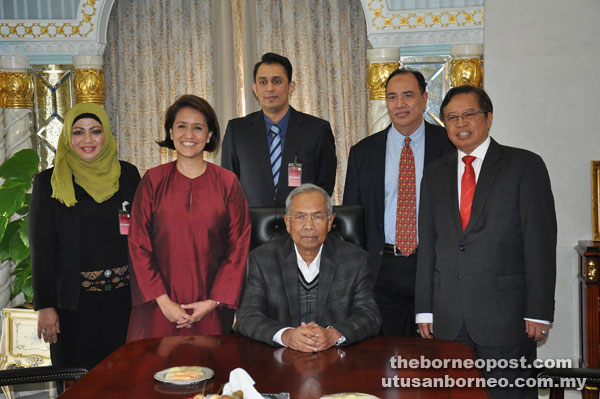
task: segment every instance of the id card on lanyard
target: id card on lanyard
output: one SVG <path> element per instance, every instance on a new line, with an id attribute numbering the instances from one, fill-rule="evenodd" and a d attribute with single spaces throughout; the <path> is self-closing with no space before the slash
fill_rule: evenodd
<path id="1" fill-rule="evenodd" d="M 118 210 L 119 224 L 120 234 L 123 235 L 128 235 L 129 233 L 130 221 L 130 214 L 127 210 L 126 208 L 129 203 L 128 201 L 124 201 L 122 204 L 122 209 Z"/>
<path id="2" fill-rule="evenodd" d="M 294 158 L 294 162 L 288 164 L 288 187 L 297 187 L 301 185 L 302 179 L 302 163 L 298 163 L 296 158 Z"/>

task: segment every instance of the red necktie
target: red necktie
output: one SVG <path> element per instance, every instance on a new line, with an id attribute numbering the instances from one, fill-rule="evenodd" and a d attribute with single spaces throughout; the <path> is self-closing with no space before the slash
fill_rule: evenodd
<path id="1" fill-rule="evenodd" d="M 469 221 L 476 184 L 475 173 L 472 164 L 476 157 L 468 155 L 461 158 L 465 165 L 465 169 L 461 181 L 460 218 L 461 216 L 462 229 L 464 231 Z"/>
<path id="2" fill-rule="evenodd" d="M 397 215 L 396 222 L 396 240 L 395 244 L 405 257 L 413 253 L 417 246 L 417 220 L 415 182 L 415 167 L 414 156 L 410 144 L 410 138 L 406 137 L 404 141 L 404 146 L 401 153 L 399 168 L 398 183 Z"/>

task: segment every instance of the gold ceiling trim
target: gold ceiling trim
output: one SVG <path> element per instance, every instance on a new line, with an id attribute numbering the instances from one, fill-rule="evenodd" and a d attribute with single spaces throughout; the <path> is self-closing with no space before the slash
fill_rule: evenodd
<path id="1" fill-rule="evenodd" d="M 0 38 L 13 39 L 34 39 L 57 38 L 87 38 L 94 30 L 94 23 L 91 21 L 97 12 L 96 5 L 96 0 L 87 0 L 81 7 L 78 13 L 82 15 L 74 23 L 68 22 L 60 23 L 62 22 L 0 22 Z"/>
<path id="2" fill-rule="evenodd" d="M 384 2 L 387 0 L 370 0 L 368 4 L 369 10 L 371 14 L 371 21 L 372 25 L 376 30 L 395 29 L 403 29 L 401 28 L 415 29 L 420 27 L 425 28 L 432 28 L 436 27 L 445 28 L 452 26 L 461 27 L 472 25 L 473 26 L 481 26 L 484 21 L 484 12 L 482 8 L 468 10 L 445 11 L 433 12 L 429 11 L 420 13 L 412 12 L 404 14 L 400 13 L 388 13 L 387 6 L 384 12 Z M 378 8 L 375 8 L 376 4 L 380 4 Z"/>

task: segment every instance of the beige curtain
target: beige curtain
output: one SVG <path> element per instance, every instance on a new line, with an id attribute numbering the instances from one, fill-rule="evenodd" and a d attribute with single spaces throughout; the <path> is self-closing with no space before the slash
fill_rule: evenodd
<path id="1" fill-rule="evenodd" d="M 366 80 L 366 29 L 360 0 L 280 0 L 219 0 L 201 1 L 179 0 L 118 0 L 112 8 L 108 29 L 105 57 L 106 104 L 119 143 L 120 157 L 137 165 L 142 172 L 170 158 L 160 154 L 160 149 L 154 142 L 163 138 L 164 112 L 179 95 L 190 93 L 204 97 L 213 105 L 218 115 L 222 134 L 229 119 L 257 110 L 259 106 L 252 93 L 252 68 L 263 53 L 273 51 L 287 56 L 293 64 L 296 89 L 291 102 L 296 109 L 330 120 L 336 140 L 338 163 L 335 202 L 340 204 L 349 147 L 368 134 L 368 98 Z M 220 152 L 208 159 L 219 164 Z"/>
<path id="2" fill-rule="evenodd" d="M 113 7 L 109 21 L 105 57 L 106 109 L 111 118 L 113 129 L 118 138 L 120 157 L 137 165 L 142 173 L 148 169 L 170 159 L 172 154 L 161 159 L 159 147 L 155 142 L 164 138 L 164 115 L 168 107 L 178 97 L 187 93 L 199 95 L 213 105 L 219 117 L 221 124 L 237 113 L 236 88 L 234 61 L 231 57 L 233 46 L 231 27 L 231 3 L 227 1 L 153 0 L 140 1 L 132 0 L 118 0 Z M 213 162 L 221 158 L 216 155 L 208 159 Z"/>
<path id="3" fill-rule="evenodd" d="M 269 51 L 279 52 L 289 57 L 294 68 L 294 79 L 297 83 L 296 90 L 291 101 L 292 105 L 300 110 L 329 120 L 332 126 L 336 142 L 338 162 L 334 199 L 336 203 L 341 203 L 349 147 L 368 134 L 368 90 L 366 82 L 367 58 L 366 60 L 367 36 L 364 15 L 360 1 L 335 0 L 323 1 L 316 0 L 310 1 L 286 0 L 279 1 L 258 0 L 256 12 L 257 16 L 256 33 L 257 49 L 259 54 Z"/>

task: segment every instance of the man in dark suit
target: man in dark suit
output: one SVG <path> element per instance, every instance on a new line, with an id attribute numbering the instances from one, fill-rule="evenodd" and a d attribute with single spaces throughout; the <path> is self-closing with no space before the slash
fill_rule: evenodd
<path id="1" fill-rule="evenodd" d="M 242 335 L 273 345 L 279 344 L 304 352 L 315 352 L 325 350 L 335 345 L 349 344 L 377 334 L 381 321 L 373 295 L 372 286 L 367 260 L 367 253 L 360 248 L 328 234 L 333 223 L 332 200 L 323 189 L 311 184 L 304 184 L 291 192 L 286 201 L 286 213 L 284 219 L 289 235 L 265 244 L 252 251 L 249 256 L 249 274 L 241 304 L 237 314 L 237 329 Z"/>
<path id="2" fill-rule="evenodd" d="M 223 140 L 221 165 L 235 173 L 242 184 L 249 207 L 270 207 L 283 206 L 287 195 L 296 187 L 303 183 L 313 183 L 323 188 L 331 195 L 334 187 L 337 164 L 334 138 L 328 121 L 297 111 L 289 105 L 289 99 L 295 88 L 295 83 L 292 79 L 292 66 L 288 58 L 272 53 L 266 53 L 254 68 L 254 77 L 253 90 L 261 105 L 262 110 L 243 117 L 230 120 Z"/>
<path id="3" fill-rule="evenodd" d="M 501 145 L 488 136 L 493 117 L 492 102 L 483 90 L 470 86 L 460 86 L 449 90 L 441 106 L 440 114 L 445 123 L 449 138 L 458 149 L 430 165 L 426 170 L 422 181 L 419 226 L 420 243 L 416 284 L 416 310 L 420 334 L 424 337 L 459 341 L 471 346 L 480 359 L 526 359 L 531 362 L 536 356 L 536 342 L 546 337 L 553 317 L 556 262 L 557 225 L 549 175 L 542 159 L 533 152 Z M 536 390 L 492 389 L 492 398 L 537 398 Z M 518 368 L 484 371 L 487 377 L 529 377 L 532 370 Z"/>
<path id="4" fill-rule="evenodd" d="M 426 84 L 423 75 L 417 71 L 406 69 L 398 69 L 391 74 L 386 83 L 386 101 L 392 124 L 384 130 L 366 138 L 350 149 L 343 202 L 347 204 L 359 204 L 365 208 L 366 241 L 375 289 L 376 300 L 383 319 L 383 334 L 395 336 L 416 336 L 416 326 L 414 320 L 414 284 L 417 254 L 417 218 L 420 181 L 425 166 L 453 149 L 443 128 L 423 121 L 423 115 L 427 102 Z"/>

